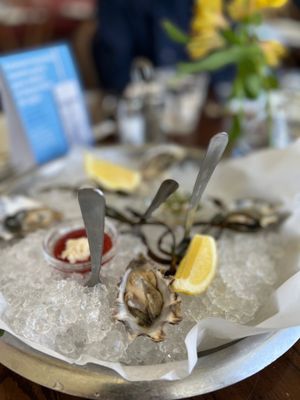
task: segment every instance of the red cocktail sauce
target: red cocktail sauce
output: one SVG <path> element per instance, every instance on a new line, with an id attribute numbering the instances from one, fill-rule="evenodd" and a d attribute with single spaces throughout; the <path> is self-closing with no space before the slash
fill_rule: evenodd
<path id="1" fill-rule="evenodd" d="M 53 252 L 56 259 L 69 263 L 70 262 L 66 259 L 61 258 L 61 255 L 65 249 L 67 240 L 72 239 L 76 239 L 84 237 L 87 237 L 85 229 L 79 229 L 72 231 L 64 235 L 60 238 L 57 241 L 54 246 Z M 112 247 L 112 241 L 111 237 L 107 234 L 105 232 L 104 237 L 103 250 L 102 255 L 103 255 L 109 251 Z M 88 259 L 78 262 L 78 264 L 84 263 L 90 261 L 90 256 Z"/>

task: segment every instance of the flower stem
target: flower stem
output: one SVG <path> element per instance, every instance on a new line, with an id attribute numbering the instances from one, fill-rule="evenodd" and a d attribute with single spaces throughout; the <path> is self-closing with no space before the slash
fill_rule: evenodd
<path id="1" fill-rule="evenodd" d="M 266 91 L 266 102 L 265 106 L 267 119 L 266 117 L 266 125 L 268 141 L 268 146 L 272 146 L 273 139 L 272 136 L 272 111 L 271 100 L 270 91 Z"/>

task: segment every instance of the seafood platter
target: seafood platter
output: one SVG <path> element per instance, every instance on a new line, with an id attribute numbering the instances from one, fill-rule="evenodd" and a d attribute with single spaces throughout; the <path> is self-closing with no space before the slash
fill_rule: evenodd
<path id="1" fill-rule="evenodd" d="M 213 137 L 205 153 L 172 145 L 136 147 L 114 146 L 88 150 L 76 150 L 67 157 L 41 167 L 0 188 L 1 255 L 0 276 L 0 350 L 3 364 L 30 379 L 61 391 L 90 398 L 120 399 L 138 397 L 176 399 L 209 392 L 236 382 L 258 371 L 276 359 L 300 338 L 299 295 L 300 213 L 297 183 L 297 164 L 300 153 L 300 143 L 296 142 L 284 150 L 266 150 L 241 159 L 220 161 L 227 143 L 226 134 L 219 134 Z"/>

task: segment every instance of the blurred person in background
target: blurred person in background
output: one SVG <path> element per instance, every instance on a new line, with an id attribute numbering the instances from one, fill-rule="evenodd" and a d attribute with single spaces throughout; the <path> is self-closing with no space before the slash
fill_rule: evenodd
<path id="1" fill-rule="evenodd" d="M 193 7 L 194 0 L 98 0 L 97 17 L 97 30 L 93 42 L 93 55 L 101 86 L 104 90 L 118 93 L 122 92 L 130 80 L 130 71 L 133 60 L 137 57 L 143 57 L 149 59 L 154 65 L 159 67 L 175 65 L 179 61 L 186 59 L 187 55 L 183 46 L 169 39 L 162 26 L 162 20 L 168 19 L 175 23 L 184 31 L 188 31 Z"/>

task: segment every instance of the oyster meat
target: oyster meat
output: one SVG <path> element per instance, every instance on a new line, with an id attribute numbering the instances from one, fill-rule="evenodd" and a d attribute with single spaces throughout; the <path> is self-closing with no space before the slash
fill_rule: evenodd
<path id="1" fill-rule="evenodd" d="M 177 294 L 173 293 L 169 287 L 173 279 L 164 277 L 155 265 L 141 254 L 140 256 L 130 262 L 120 284 L 117 305 L 116 319 L 124 323 L 133 339 L 137 336 L 142 335 L 148 336 L 154 341 L 158 342 L 164 340 L 165 334 L 162 327 L 167 323 L 175 324 L 181 321 L 180 308 L 180 299 Z"/>

